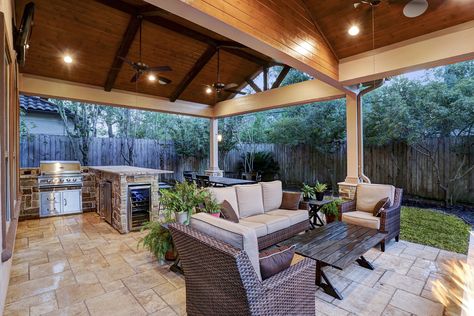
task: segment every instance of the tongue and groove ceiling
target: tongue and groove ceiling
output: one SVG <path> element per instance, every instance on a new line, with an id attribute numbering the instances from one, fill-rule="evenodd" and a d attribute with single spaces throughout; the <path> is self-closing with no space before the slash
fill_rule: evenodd
<path id="1" fill-rule="evenodd" d="M 216 81 L 217 57 L 213 50 L 221 44 L 221 81 L 225 83 L 237 83 L 241 88 L 262 69 L 280 62 L 218 34 L 140 0 L 36 0 L 35 22 L 25 65 L 20 72 L 103 87 L 107 90 L 117 89 L 206 104 L 215 104 L 216 98 L 204 92 L 205 86 Z M 321 1 L 317 0 L 195 0 L 189 4 L 213 16 L 219 16 L 227 23 L 235 25 L 285 53 L 297 58 L 333 80 L 338 80 L 338 60 L 371 50 L 374 43 L 376 48 L 396 43 L 469 21 L 474 20 L 474 0 L 429 0 L 429 8 L 422 16 L 412 19 L 404 17 L 402 11 L 408 0 L 384 0 L 375 9 L 375 41 L 372 43 L 371 8 L 365 5 L 354 8 L 354 1 L 342 0 Z M 142 47 L 142 61 L 149 65 L 170 65 L 173 71 L 161 74 L 172 80 L 171 84 L 163 85 L 143 79 L 136 84 L 129 82 L 134 71 L 126 64 L 117 63 L 117 56 L 121 54 L 131 60 L 138 60 L 138 29 L 132 20 L 139 14 L 143 14 Z M 16 0 L 16 9 L 18 22 L 25 5 L 29 0 Z M 356 37 L 349 36 L 346 29 L 356 23 L 362 32 Z M 74 63 L 68 66 L 61 61 L 66 53 L 74 57 Z M 231 97 L 231 93 L 222 93 L 220 99 Z M 123 51 L 124 44 L 130 47 Z"/>

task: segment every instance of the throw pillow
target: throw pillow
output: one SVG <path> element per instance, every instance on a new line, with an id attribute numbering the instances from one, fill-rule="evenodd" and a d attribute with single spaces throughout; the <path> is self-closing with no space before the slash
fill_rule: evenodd
<path id="1" fill-rule="evenodd" d="M 225 219 L 235 223 L 239 223 L 239 219 L 235 211 L 230 203 L 226 200 L 224 200 L 220 205 L 221 213 L 221 217 Z"/>
<path id="2" fill-rule="evenodd" d="M 260 269 L 262 280 L 264 280 L 290 267 L 294 254 L 294 246 L 288 247 L 287 245 L 282 247 L 278 247 L 274 249 L 268 251 L 264 251 L 260 253 L 259 257 Z"/>
<path id="3" fill-rule="evenodd" d="M 387 197 L 386 197 L 377 202 L 372 212 L 373 216 L 380 217 L 381 215 L 381 211 L 383 210 L 390 205 L 390 199 Z"/>
<path id="4" fill-rule="evenodd" d="M 299 205 L 301 198 L 301 193 L 299 192 L 283 192 L 282 202 L 280 208 L 280 209 L 293 210 L 297 210 L 299 209 Z"/>

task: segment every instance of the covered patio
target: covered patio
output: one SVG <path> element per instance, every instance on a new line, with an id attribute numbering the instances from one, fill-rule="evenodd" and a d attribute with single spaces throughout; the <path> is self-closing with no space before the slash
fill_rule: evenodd
<path id="1" fill-rule="evenodd" d="M 18 221 L 22 197 L 19 191 L 18 136 L 19 94 L 209 118 L 210 160 L 206 174 L 220 177 L 218 146 L 218 123 L 220 118 L 309 103 L 345 98 L 346 118 L 347 174 L 338 184 L 340 197 L 354 200 L 358 183 L 370 181 L 364 174 L 362 95 L 378 87 L 385 78 L 416 70 L 474 59 L 474 42 L 465 39 L 474 38 L 474 3 L 470 1 L 429 1 L 428 9 L 417 17 L 408 18 L 403 9 L 410 1 L 364 1 L 352 3 L 343 0 L 326 2 L 304 0 L 284 1 L 213 1 L 147 0 L 93 1 L 35 0 L 34 27 L 24 65 L 17 66 L 11 19 L 19 25 L 27 1 L 17 0 L 2 4 L 4 49 L 11 57 L 5 58 L 2 89 L 7 97 L 0 106 L 3 138 L 0 144 L 6 156 L 1 165 L 2 251 L 0 302 L 5 315 L 74 314 L 86 315 L 131 314 L 182 315 L 186 313 L 184 278 L 168 270 L 168 265 L 159 266 L 149 252 L 135 247 L 143 233 L 118 234 L 95 213 Z M 346 298 L 340 301 L 318 290 L 315 295 L 315 315 L 425 315 L 462 314 L 460 306 L 446 308 L 432 292 L 433 282 L 438 281 L 449 288 L 452 280 L 450 267 L 443 265 L 453 259 L 473 264 L 473 236 L 467 256 L 404 241 L 390 243 L 385 253 L 373 248 L 364 256 L 377 267 L 374 271 L 365 270 L 355 264 L 342 271 L 327 269 L 336 285 Z M 280 87 L 291 68 L 309 74 L 311 80 Z M 269 84 L 268 68 L 280 65 L 282 72 Z M 157 69 L 135 68 L 146 65 Z"/>

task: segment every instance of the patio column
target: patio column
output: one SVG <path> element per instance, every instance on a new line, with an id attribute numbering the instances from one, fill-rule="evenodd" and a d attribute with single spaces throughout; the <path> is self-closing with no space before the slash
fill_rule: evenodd
<path id="1" fill-rule="evenodd" d="M 362 136 L 362 130 L 361 132 L 362 125 L 360 120 L 358 107 L 359 107 L 357 95 L 355 94 L 346 94 L 346 141 L 347 163 L 347 174 L 344 182 L 338 183 L 339 187 L 339 195 L 343 198 L 353 199 L 355 195 L 356 187 L 359 182 L 359 176 L 358 172 L 359 168 L 359 154 L 358 152 L 359 132 Z"/>
<path id="2" fill-rule="evenodd" d="M 215 176 L 224 176 L 218 165 L 218 118 L 210 118 L 210 147 L 209 164 L 209 168 L 204 172 L 208 175 Z"/>

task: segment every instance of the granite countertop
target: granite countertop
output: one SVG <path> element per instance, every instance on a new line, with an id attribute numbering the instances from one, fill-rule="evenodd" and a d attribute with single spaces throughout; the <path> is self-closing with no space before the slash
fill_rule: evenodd
<path id="1" fill-rule="evenodd" d="M 167 170 L 154 169 L 138 167 L 121 165 L 122 166 L 89 166 L 90 171 L 98 171 L 110 173 L 127 176 L 151 175 L 166 174 L 170 174 L 175 172 Z"/>

